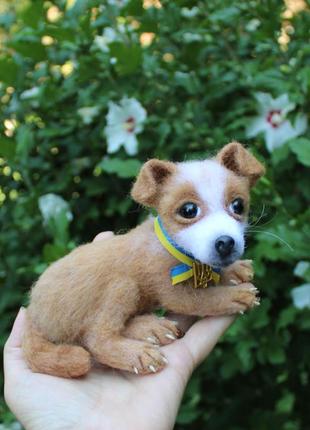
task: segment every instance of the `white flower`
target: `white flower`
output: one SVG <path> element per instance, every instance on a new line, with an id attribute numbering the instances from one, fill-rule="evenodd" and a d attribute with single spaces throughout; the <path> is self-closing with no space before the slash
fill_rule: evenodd
<path id="1" fill-rule="evenodd" d="M 110 153 L 116 153 L 122 145 L 123 145 L 128 155 L 135 155 L 137 152 L 137 147 L 138 143 L 135 135 L 139 133 L 144 129 L 142 125 L 146 118 L 146 111 L 136 99 L 124 97 L 119 104 L 111 102 L 109 104 L 109 110 L 106 117 L 107 121 L 107 125 L 104 131 L 107 138 L 108 147 L 107 152 Z"/>
<path id="2" fill-rule="evenodd" d="M 310 283 L 307 283 L 293 289 L 292 288 L 291 294 L 293 301 L 294 306 L 299 309 L 308 308 L 310 308 Z"/>
<path id="3" fill-rule="evenodd" d="M 253 137 L 264 131 L 267 149 L 271 152 L 276 148 L 280 147 L 287 141 L 304 133 L 307 126 L 307 120 L 305 115 L 301 114 L 297 115 L 294 126 L 287 118 L 287 114 L 295 108 L 295 104 L 290 102 L 287 94 L 284 94 L 274 100 L 269 93 L 256 93 L 255 97 L 258 102 L 258 106 L 259 116 L 254 119 L 247 129 L 246 132 L 247 137 Z"/>
<path id="4" fill-rule="evenodd" d="M 259 19 L 254 18 L 249 21 L 245 27 L 245 29 L 249 32 L 253 32 L 259 27 L 261 23 Z"/>
<path id="5" fill-rule="evenodd" d="M 64 211 L 69 222 L 73 219 L 72 211 L 71 213 L 69 205 L 61 196 L 51 193 L 48 194 L 44 195 L 39 198 L 39 208 L 45 223 L 48 223 L 49 220 L 55 218 Z"/>
<path id="6" fill-rule="evenodd" d="M 181 11 L 181 15 L 186 18 L 192 18 L 199 14 L 199 8 L 196 6 L 195 6 L 191 8 L 192 9 L 186 7 L 182 7 Z"/>
<path id="7" fill-rule="evenodd" d="M 39 94 L 40 92 L 40 88 L 38 87 L 32 87 L 31 89 L 23 91 L 20 95 L 20 97 L 23 101 L 24 100 L 32 98 L 36 98 Z"/>
<path id="8" fill-rule="evenodd" d="M 119 40 L 119 36 L 116 30 L 111 27 L 106 27 L 103 32 L 102 36 L 97 35 L 96 37 L 95 35 L 94 43 L 97 47 L 99 49 L 104 52 L 109 52 L 109 44 L 118 40 Z"/>
<path id="9" fill-rule="evenodd" d="M 95 107 L 86 107 L 78 109 L 77 113 L 78 113 L 80 117 L 81 117 L 84 124 L 90 124 L 93 120 L 96 115 L 98 115 L 99 111 L 99 107 L 97 106 L 93 106 Z"/>

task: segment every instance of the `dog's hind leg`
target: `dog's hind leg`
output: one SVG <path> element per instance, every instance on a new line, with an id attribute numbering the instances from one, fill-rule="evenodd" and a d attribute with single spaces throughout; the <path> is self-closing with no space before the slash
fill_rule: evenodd
<path id="1" fill-rule="evenodd" d="M 84 336 L 83 343 L 97 361 L 110 367 L 132 372 L 143 374 L 155 372 L 161 369 L 165 366 L 166 360 L 159 350 L 158 346 L 153 345 L 146 341 L 141 341 L 127 338 L 123 333 L 126 323 L 137 311 L 139 300 L 139 292 L 134 282 L 127 279 L 119 281 L 116 285 L 110 287 L 100 307 L 100 311 Z"/>
<path id="2" fill-rule="evenodd" d="M 90 369 L 91 365 L 90 355 L 83 347 L 66 344 L 54 344 L 46 339 L 35 326 L 28 315 L 26 315 L 26 327 L 22 343 L 25 360 L 32 371 L 62 377 L 72 378 L 81 376 L 87 373 Z"/>

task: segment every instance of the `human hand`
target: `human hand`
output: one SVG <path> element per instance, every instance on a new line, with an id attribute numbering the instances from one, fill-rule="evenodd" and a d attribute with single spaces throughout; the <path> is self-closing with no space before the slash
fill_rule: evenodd
<path id="1" fill-rule="evenodd" d="M 143 376 L 139 376 L 100 367 L 94 368 L 86 377 L 78 379 L 65 379 L 32 372 L 27 366 L 23 358 L 21 343 L 25 322 L 25 311 L 21 309 L 16 319 L 10 336 L 7 341 L 4 351 L 5 396 L 8 406 L 27 430 L 55 430 L 72 429 L 121 430 L 125 429 L 146 430 L 168 430 L 173 428 L 184 390 L 192 372 L 211 351 L 222 334 L 234 319 L 229 317 L 206 318 L 195 323 L 189 328 L 184 337 L 162 348 L 170 364 L 160 373 Z M 176 316 L 181 327 L 185 329 L 189 321 Z M 95 240 L 105 239 L 112 232 L 98 235 Z"/>

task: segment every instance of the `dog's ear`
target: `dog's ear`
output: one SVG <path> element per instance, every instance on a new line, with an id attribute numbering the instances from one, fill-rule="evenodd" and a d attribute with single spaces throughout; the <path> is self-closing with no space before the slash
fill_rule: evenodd
<path id="1" fill-rule="evenodd" d="M 159 199 L 162 186 L 170 175 L 176 171 L 176 165 L 172 162 L 155 159 L 151 159 L 143 165 L 135 183 L 132 189 L 131 194 L 132 198 L 137 202 L 145 206 L 155 207 Z"/>
<path id="2" fill-rule="evenodd" d="M 257 180 L 265 173 L 265 169 L 263 165 L 247 150 L 238 142 L 231 142 L 223 147 L 217 155 L 216 160 L 220 162 L 223 166 L 232 171 L 237 175 L 247 177 L 249 181 L 250 187 L 254 186 Z"/>

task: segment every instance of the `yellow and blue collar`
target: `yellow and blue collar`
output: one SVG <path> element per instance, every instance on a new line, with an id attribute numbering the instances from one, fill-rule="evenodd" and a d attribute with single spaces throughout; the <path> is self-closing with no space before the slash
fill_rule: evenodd
<path id="1" fill-rule="evenodd" d="M 194 256 L 186 251 L 174 242 L 165 229 L 159 216 L 154 219 L 154 230 L 160 242 L 169 253 L 182 263 L 174 267 L 170 271 L 172 285 L 174 285 L 194 277 L 194 288 L 206 288 L 211 283 L 217 284 L 220 279 L 220 275 L 217 270 L 208 265 L 200 263 L 200 262 L 194 259 Z"/>

